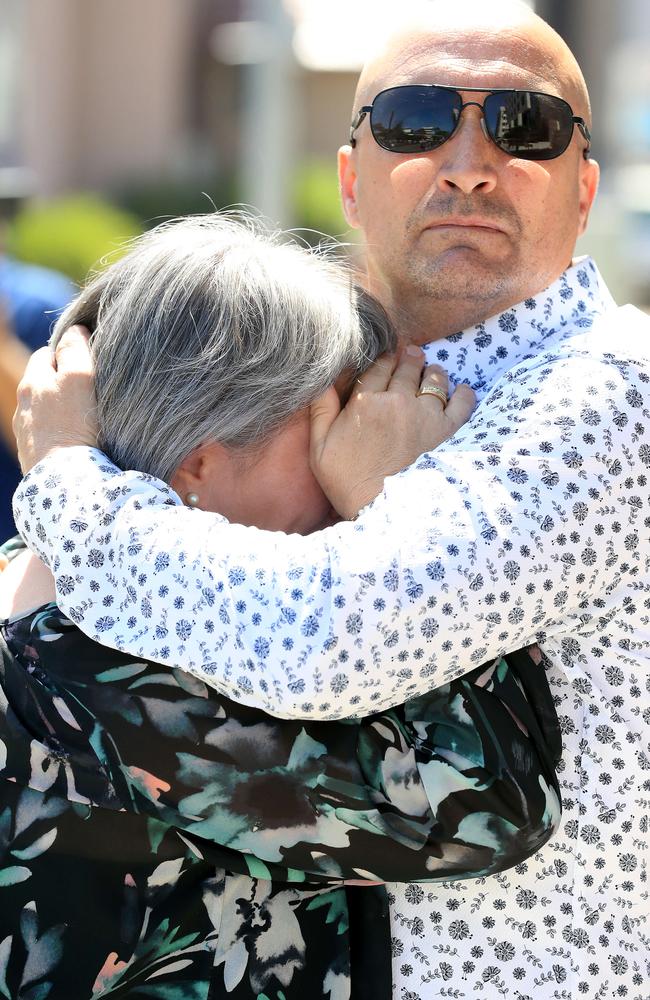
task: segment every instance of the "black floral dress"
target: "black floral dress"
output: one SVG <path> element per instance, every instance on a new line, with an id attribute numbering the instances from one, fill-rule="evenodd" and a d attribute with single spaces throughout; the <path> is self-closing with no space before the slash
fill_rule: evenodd
<path id="1" fill-rule="evenodd" d="M 560 820 L 555 768 L 560 752 L 559 729 L 543 671 L 526 653 L 514 654 L 413 702 L 370 718 L 336 723 L 281 721 L 228 701 L 195 677 L 115 652 L 86 639 L 53 603 L 1 627 L 0 649 L 0 997 L 39 1000 L 133 997 L 173 1000 L 302 1000 L 307 997 L 388 999 L 391 991 L 390 942 L 386 891 L 382 885 L 349 885 L 346 880 L 393 881 L 445 880 L 495 872 L 519 863 L 546 842 Z"/>

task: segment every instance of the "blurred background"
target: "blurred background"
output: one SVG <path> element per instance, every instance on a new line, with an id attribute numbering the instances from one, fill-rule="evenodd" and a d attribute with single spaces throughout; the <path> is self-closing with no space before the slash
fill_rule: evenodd
<path id="1" fill-rule="evenodd" d="M 7 239 L 16 256 L 53 266 L 78 281 L 110 244 L 165 215 L 208 210 L 242 200 L 284 225 L 307 227 L 350 238 L 339 210 L 334 166 L 336 148 L 346 139 L 356 75 L 373 40 L 395 16 L 394 0 L 115 0 L 2 0 L 0 7 L 0 197 L 16 200 L 19 210 Z M 650 297 L 650 2 L 637 0 L 540 0 L 531 4 L 571 43 L 585 71 L 594 103 L 594 151 L 604 170 L 600 202 L 583 249 L 595 252 L 616 295 L 647 304 Z"/>
<path id="2" fill-rule="evenodd" d="M 395 16 L 395 0 L 131 0 L 0 0 L 0 511 L 8 505 L 1 492 L 9 493 L 11 384 L 30 350 L 44 341 L 53 317 L 98 259 L 161 218 L 244 202 L 255 206 L 274 222 L 352 239 L 339 209 L 334 152 L 347 138 L 356 78 L 367 51 Z M 594 105 L 593 151 L 603 168 L 601 195 L 580 251 L 594 253 L 616 298 L 650 307 L 650 2 L 643 0 L 540 0 L 529 3 L 569 41 L 585 71 Z M 8 532 L 0 516 L 0 539 Z"/>

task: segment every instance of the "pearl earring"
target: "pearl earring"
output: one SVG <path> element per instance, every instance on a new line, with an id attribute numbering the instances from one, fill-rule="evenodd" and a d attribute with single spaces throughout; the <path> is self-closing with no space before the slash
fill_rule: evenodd
<path id="1" fill-rule="evenodd" d="M 186 495 L 186 503 L 188 507 L 193 508 L 197 508 L 199 501 L 199 495 L 193 492 L 191 492 Z"/>

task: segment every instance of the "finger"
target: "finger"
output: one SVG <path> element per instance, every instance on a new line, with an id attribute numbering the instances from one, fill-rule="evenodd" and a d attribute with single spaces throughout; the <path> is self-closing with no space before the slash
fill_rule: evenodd
<path id="1" fill-rule="evenodd" d="M 424 353 L 421 348 L 415 345 L 409 345 L 400 354 L 387 391 L 394 393 L 405 393 L 411 397 L 415 396 L 419 388 L 424 362 Z"/>
<path id="2" fill-rule="evenodd" d="M 353 392 L 382 392 L 386 390 L 390 383 L 393 372 L 397 363 L 397 356 L 393 354 L 385 353 L 378 358 L 360 377 L 355 384 Z"/>
<path id="3" fill-rule="evenodd" d="M 322 451 L 331 427 L 341 410 L 341 406 L 338 394 L 334 386 L 330 386 L 325 393 L 311 404 L 310 411 L 310 456 L 312 461 L 317 460 Z"/>
<path id="4" fill-rule="evenodd" d="M 449 423 L 453 434 L 469 420 L 476 405 L 476 396 L 471 387 L 464 383 L 460 383 L 455 390 L 449 400 L 445 409 L 445 415 Z"/>
<path id="5" fill-rule="evenodd" d="M 424 370 L 419 388 L 420 398 L 425 398 L 432 401 L 444 409 L 448 401 L 449 389 L 449 382 L 448 375 L 445 369 L 438 365 L 430 365 Z M 426 390 L 433 388 L 440 390 L 442 394 L 427 392 Z"/>
<path id="6" fill-rule="evenodd" d="M 17 396 L 20 401 L 35 388 L 39 389 L 54 384 L 56 373 L 53 363 L 53 358 L 50 349 L 45 347 L 36 351 L 30 356 L 21 380 L 18 386 Z"/>
<path id="7" fill-rule="evenodd" d="M 92 357 L 89 347 L 90 332 L 84 326 L 76 325 L 66 330 L 57 344 L 55 350 L 55 363 L 57 370 L 62 373 L 71 372 L 69 373 L 93 374 L 93 366 Z"/>
<path id="8" fill-rule="evenodd" d="M 8 558 L 4 555 L 0 553 L 0 572 L 1 572 L 8 566 L 9 562 Z"/>

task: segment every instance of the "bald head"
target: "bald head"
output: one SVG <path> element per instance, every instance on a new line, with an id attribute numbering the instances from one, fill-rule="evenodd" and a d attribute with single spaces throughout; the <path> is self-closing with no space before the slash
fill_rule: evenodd
<path id="1" fill-rule="evenodd" d="M 415 1 L 408 3 L 406 12 L 389 36 L 384 39 L 363 68 L 356 91 L 354 110 L 371 102 L 376 94 L 386 87 L 413 82 L 439 83 L 454 86 L 518 87 L 554 93 L 568 101 L 576 113 L 591 123 L 590 102 L 584 77 L 572 52 L 560 36 L 525 4 L 512 0 L 490 5 L 474 0 L 459 0 L 455 3 Z"/>
<path id="2" fill-rule="evenodd" d="M 569 266 L 578 236 L 584 231 L 598 184 L 598 166 L 588 155 L 588 138 L 578 122 L 564 125 L 566 144 L 558 154 L 535 159 L 529 152 L 547 149 L 553 122 L 540 117 L 540 147 L 525 148 L 521 157 L 496 140 L 487 123 L 480 93 L 501 90 L 531 91 L 558 97 L 569 103 L 574 115 L 591 122 L 586 84 L 575 58 L 561 37 L 526 5 L 515 0 L 425 2 L 400 0 L 400 11 L 408 3 L 408 11 L 363 67 L 352 116 L 385 89 L 433 84 L 457 90 L 463 104 L 453 125 L 443 120 L 443 140 L 421 149 L 392 150 L 375 137 L 371 115 L 361 116 L 354 129 L 354 143 L 339 150 L 339 173 L 345 218 L 365 235 L 368 284 L 389 308 L 408 337 L 423 342 L 470 326 L 546 289 Z M 419 119 L 406 115 L 405 133 Z M 399 129 L 401 107 L 394 108 Z"/>

